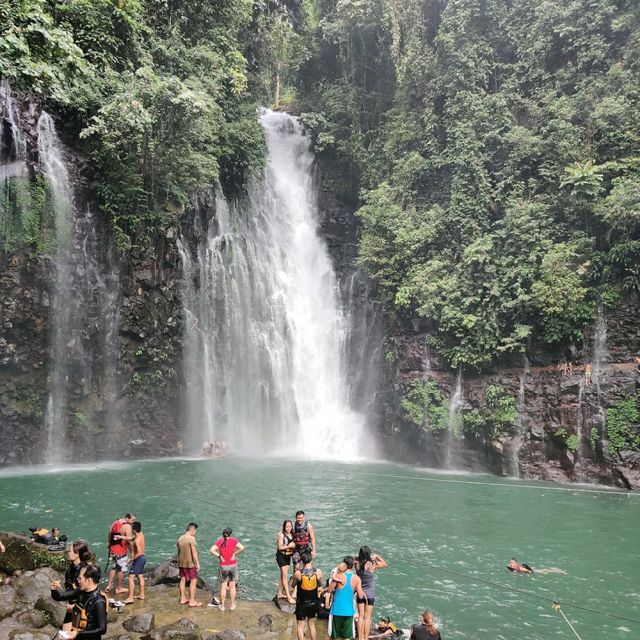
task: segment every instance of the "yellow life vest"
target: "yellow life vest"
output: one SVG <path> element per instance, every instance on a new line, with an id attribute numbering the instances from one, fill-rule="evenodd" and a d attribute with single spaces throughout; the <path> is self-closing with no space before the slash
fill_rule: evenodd
<path id="1" fill-rule="evenodd" d="M 82 631 L 86 629 L 88 622 L 88 615 L 87 610 L 94 606 L 98 598 L 103 598 L 105 601 L 105 606 L 108 605 L 108 600 L 107 595 L 103 592 L 96 590 L 93 594 L 82 603 L 76 601 L 73 606 L 72 615 L 72 626 L 73 630 Z"/>

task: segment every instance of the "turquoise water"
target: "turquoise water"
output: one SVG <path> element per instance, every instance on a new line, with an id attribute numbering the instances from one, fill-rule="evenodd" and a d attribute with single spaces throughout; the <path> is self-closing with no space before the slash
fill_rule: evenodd
<path id="1" fill-rule="evenodd" d="M 487 638 L 533 640 L 576 638 L 567 624 L 549 603 L 514 589 L 640 620 L 640 496 L 578 487 L 566 490 L 557 485 L 500 479 L 491 476 L 442 474 L 391 464 L 343 464 L 323 462 L 262 461 L 229 458 L 222 460 L 169 460 L 81 467 L 60 471 L 13 471 L 0 473 L 0 529 L 24 531 L 31 525 L 58 525 L 70 538 L 85 537 L 104 562 L 106 531 L 113 520 L 130 510 L 136 512 L 146 534 L 149 563 L 153 565 L 172 555 L 175 541 L 190 520 L 200 523 L 198 537 L 205 579 L 214 577 L 217 565 L 205 551 L 227 525 L 248 549 L 239 559 L 244 598 L 265 599 L 275 595 L 277 572 L 274 556 L 275 537 L 283 519 L 302 507 L 316 529 L 319 550 L 317 564 L 327 575 L 345 553 L 355 553 L 365 543 L 388 560 L 389 568 L 378 573 L 376 610 L 407 627 L 426 607 L 436 612 L 444 640 L 452 638 Z M 640 638 L 640 624 L 563 606 L 563 610 L 583 639 Z M 508 573 L 503 567 L 512 555 L 536 568 L 558 567 L 567 573 L 527 576 Z M 496 582 L 502 589 L 480 581 Z"/>

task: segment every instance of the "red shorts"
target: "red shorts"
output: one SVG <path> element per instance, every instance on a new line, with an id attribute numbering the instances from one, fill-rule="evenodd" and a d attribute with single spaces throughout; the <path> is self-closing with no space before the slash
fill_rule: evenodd
<path id="1" fill-rule="evenodd" d="M 179 573 L 180 577 L 189 580 L 196 580 L 198 576 L 196 567 L 188 568 L 179 567 Z"/>

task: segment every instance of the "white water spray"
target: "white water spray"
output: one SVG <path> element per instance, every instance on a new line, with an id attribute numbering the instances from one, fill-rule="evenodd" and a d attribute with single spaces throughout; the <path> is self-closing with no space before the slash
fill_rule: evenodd
<path id="1" fill-rule="evenodd" d="M 296 453 L 301 455 L 347 459 L 364 455 L 364 418 L 350 408 L 345 357 L 348 326 L 340 304 L 337 281 L 326 246 L 318 235 L 317 191 L 314 184 L 309 139 L 299 122 L 286 114 L 264 111 L 259 118 L 267 138 L 267 164 L 263 180 L 251 184 L 246 200 L 231 205 L 218 193 L 216 200 L 216 219 L 210 226 L 207 239 L 193 256 L 183 239 L 180 244 L 184 271 L 183 294 L 185 313 L 185 363 L 190 444 L 197 447 L 203 440 L 224 439 L 233 450 L 256 454 Z"/>

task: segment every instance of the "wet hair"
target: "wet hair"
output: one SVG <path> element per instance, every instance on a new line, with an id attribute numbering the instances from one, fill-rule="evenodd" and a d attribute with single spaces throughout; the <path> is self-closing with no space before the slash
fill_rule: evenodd
<path id="1" fill-rule="evenodd" d="M 390 624 L 390 618 L 387 616 L 380 616 L 379 621 L 382 622 L 383 622 L 388 625 Z"/>
<path id="2" fill-rule="evenodd" d="M 134 532 L 140 533 L 142 527 L 141 522 L 137 521 L 136 521 L 132 523 L 132 528 Z"/>
<path id="3" fill-rule="evenodd" d="M 125 519 L 129 519 L 134 518 L 135 520 L 136 516 L 135 513 L 131 512 L 125 514 Z"/>
<path id="4" fill-rule="evenodd" d="M 95 560 L 95 556 L 89 549 L 88 544 L 85 540 L 81 539 L 77 539 L 72 545 L 73 551 L 79 556 L 80 564 L 87 564 L 92 562 Z"/>
<path id="5" fill-rule="evenodd" d="M 83 575 L 85 579 L 91 580 L 97 584 L 99 584 L 101 579 L 101 570 L 98 566 L 91 564 L 86 564 L 82 569 Z"/>
<path id="6" fill-rule="evenodd" d="M 192 528 L 197 529 L 198 529 L 198 525 L 196 523 L 192 522 L 190 522 L 187 526 L 186 530 L 188 531 L 188 530 Z"/>
<path id="7" fill-rule="evenodd" d="M 226 546 L 227 539 L 230 537 L 233 532 L 231 528 L 229 527 L 225 527 L 227 528 L 223 529 L 222 535 L 224 539 L 222 546 Z"/>
<path id="8" fill-rule="evenodd" d="M 343 558 L 343 562 L 347 565 L 348 570 L 353 568 L 354 560 L 353 556 L 347 556 Z"/>
<path id="9" fill-rule="evenodd" d="M 58 529 L 60 528 L 54 527 L 53 527 L 51 531 L 52 534 L 55 534 L 56 531 L 59 535 L 60 530 Z"/>
<path id="10" fill-rule="evenodd" d="M 283 534 L 286 534 L 286 526 L 288 523 L 292 525 L 293 528 L 293 524 L 291 520 L 284 520 L 282 525 L 282 529 L 281 530 Z"/>
<path id="11" fill-rule="evenodd" d="M 422 615 L 423 624 L 427 627 L 428 632 L 432 635 L 435 635 L 437 628 L 435 624 L 434 618 L 433 614 L 429 611 L 425 610 Z"/>
<path id="12" fill-rule="evenodd" d="M 308 552 L 304 552 L 300 554 L 300 559 L 302 563 L 306 565 L 307 564 L 312 560 L 311 554 Z"/>
<path id="13" fill-rule="evenodd" d="M 372 562 L 371 551 L 370 547 L 365 545 L 360 548 L 357 559 L 360 570 L 364 570 L 365 566 L 367 562 Z"/>
<path id="14" fill-rule="evenodd" d="M 304 516 L 305 514 L 303 510 L 298 510 L 295 515 L 297 518 L 297 516 L 302 515 Z"/>

